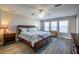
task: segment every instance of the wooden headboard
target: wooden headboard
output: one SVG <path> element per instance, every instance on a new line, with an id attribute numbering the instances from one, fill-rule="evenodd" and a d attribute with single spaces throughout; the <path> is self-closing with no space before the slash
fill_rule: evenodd
<path id="1" fill-rule="evenodd" d="M 19 35 L 21 31 L 20 27 L 21 28 L 35 28 L 35 26 L 31 25 L 18 25 L 17 28 L 17 32 L 16 30 L 17 34 L 18 35 Z"/>

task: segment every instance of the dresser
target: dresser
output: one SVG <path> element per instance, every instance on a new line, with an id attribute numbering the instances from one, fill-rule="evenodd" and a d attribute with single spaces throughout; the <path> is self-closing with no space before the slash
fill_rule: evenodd
<path id="1" fill-rule="evenodd" d="M 79 33 L 71 33 L 73 39 L 76 47 L 77 48 L 77 52 L 79 55 Z"/>
<path id="2" fill-rule="evenodd" d="M 17 40 L 15 40 L 16 38 L 16 33 L 7 33 L 3 35 L 3 45 L 5 45 L 13 43 Z"/>

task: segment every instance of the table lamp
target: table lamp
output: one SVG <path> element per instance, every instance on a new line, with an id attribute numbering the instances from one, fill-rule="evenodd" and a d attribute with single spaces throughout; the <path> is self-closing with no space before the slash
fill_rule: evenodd
<path id="1" fill-rule="evenodd" d="M 7 25 L 1 25 L 1 28 L 4 29 L 4 34 L 7 34 L 7 27 L 8 29 Z"/>

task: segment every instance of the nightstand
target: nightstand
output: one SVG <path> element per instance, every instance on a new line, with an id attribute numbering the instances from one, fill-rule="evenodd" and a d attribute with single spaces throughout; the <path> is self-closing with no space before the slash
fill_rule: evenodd
<path id="1" fill-rule="evenodd" d="M 6 33 L 8 34 L 4 34 L 3 37 L 3 45 L 7 45 L 8 44 L 13 43 L 17 40 L 15 40 L 16 34 L 14 33 Z"/>

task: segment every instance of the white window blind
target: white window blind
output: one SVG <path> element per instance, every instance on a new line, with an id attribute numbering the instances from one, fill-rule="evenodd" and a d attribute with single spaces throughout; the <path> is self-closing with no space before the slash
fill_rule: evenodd
<path id="1" fill-rule="evenodd" d="M 68 20 L 63 20 L 65 21 L 59 21 L 59 32 L 68 33 L 68 27 L 69 25 Z"/>
<path id="2" fill-rule="evenodd" d="M 44 29 L 45 31 L 49 31 L 49 27 L 50 23 L 49 22 L 45 22 L 44 25 Z"/>
<path id="3" fill-rule="evenodd" d="M 53 21 L 52 23 L 51 21 L 51 31 L 54 30 L 52 31 L 57 31 L 57 27 L 58 23 L 57 25 L 58 22 L 57 21 Z"/>

